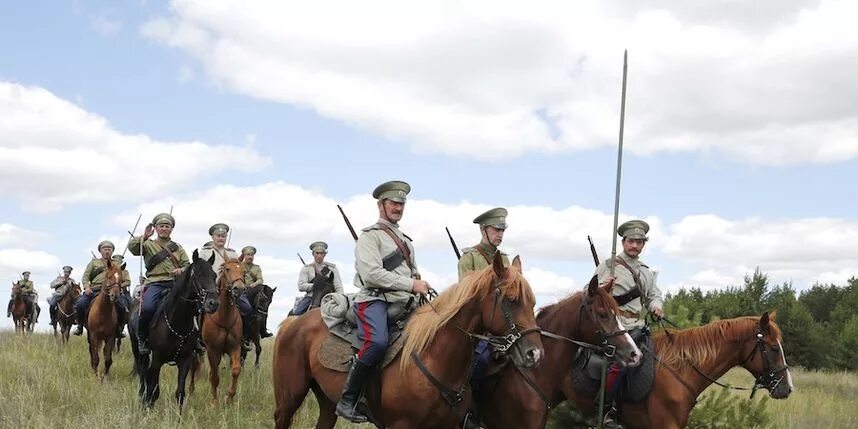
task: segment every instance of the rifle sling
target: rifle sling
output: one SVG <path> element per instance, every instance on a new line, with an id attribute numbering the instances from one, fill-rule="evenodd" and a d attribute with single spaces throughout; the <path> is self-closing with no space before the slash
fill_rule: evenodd
<path id="1" fill-rule="evenodd" d="M 165 247 L 156 241 L 151 241 L 162 249 L 152 257 L 146 264 L 146 268 L 147 272 L 153 269 L 166 259 L 169 258 L 176 268 L 181 268 L 180 263 L 173 253 L 179 249 L 178 245 L 172 241 Z"/>
<path id="2" fill-rule="evenodd" d="M 623 260 L 619 257 L 615 257 L 615 262 L 627 269 L 631 274 L 635 283 L 635 287 L 628 292 L 622 295 L 614 296 L 614 298 L 618 305 L 622 307 L 633 300 L 641 297 L 642 284 L 639 275 Z"/>

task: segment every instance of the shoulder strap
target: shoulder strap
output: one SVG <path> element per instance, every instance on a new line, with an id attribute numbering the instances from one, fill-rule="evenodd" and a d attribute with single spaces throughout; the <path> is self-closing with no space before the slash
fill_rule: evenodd
<path id="1" fill-rule="evenodd" d="M 414 268 L 412 264 L 412 260 L 411 253 L 406 244 L 386 225 L 382 224 L 378 224 L 380 230 L 386 233 L 393 241 L 405 258 L 405 261 L 411 271 L 414 272 Z"/>
<path id="2" fill-rule="evenodd" d="M 639 274 L 634 271 L 622 258 L 616 256 L 615 262 L 624 267 L 629 271 L 633 278 L 636 286 L 628 292 L 622 295 L 614 296 L 615 301 L 617 302 L 620 307 L 635 299 L 639 298 L 641 294 L 642 285 Z"/>
<path id="3" fill-rule="evenodd" d="M 173 253 L 179 249 L 178 245 L 171 241 L 166 247 L 153 240 L 152 242 L 162 249 L 154 255 L 146 265 L 147 272 L 153 269 L 166 259 L 169 258 L 176 268 L 181 268 L 180 263 Z"/>
<path id="4" fill-rule="evenodd" d="M 95 268 L 90 272 L 89 279 L 90 282 L 94 281 L 95 278 L 103 272 L 104 272 L 106 268 L 105 266 L 101 266 Z"/>
<path id="5" fill-rule="evenodd" d="M 479 252 L 489 265 L 492 265 L 492 260 L 484 250 L 480 244 L 477 245 L 473 247 L 473 248 L 477 250 Z"/>

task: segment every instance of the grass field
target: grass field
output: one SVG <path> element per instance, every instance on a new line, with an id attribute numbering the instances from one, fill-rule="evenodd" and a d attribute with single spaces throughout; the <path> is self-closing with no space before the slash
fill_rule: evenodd
<path id="1" fill-rule="evenodd" d="M 66 348 L 60 348 L 50 335 L 38 334 L 23 338 L 8 331 L 0 331 L 0 428 L 82 428 L 133 427 L 156 428 L 197 427 L 207 428 L 272 427 L 274 403 L 270 365 L 272 340 L 265 340 L 261 369 L 246 367 L 240 378 L 239 390 L 234 405 L 215 408 L 209 404 L 207 377 L 197 383 L 198 389 L 190 398 L 183 416 L 179 416 L 173 397 L 176 374 L 175 368 L 166 366 L 162 373 L 162 395 L 153 411 L 140 410 L 137 400 L 137 380 L 129 376 L 132 361 L 127 341 L 115 359 L 110 379 L 100 385 L 90 370 L 85 337 L 74 337 Z M 858 428 L 858 373 L 827 373 L 795 371 L 793 377 L 797 389 L 787 401 L 767 401 L 775 417 L 775 428 Z M 306 401 L 296 421 L 295 428 L 310 428 L 314 426 L 316 413 L 313 399 Z M 749 385 L 753 379 L 743 371 L 733 371 L 725 377 L 726 381 L 738 385 Z M 336 428 L 371 427 L 340 422 Z M 221 397 L 225 394 L 222 376 Z"/>

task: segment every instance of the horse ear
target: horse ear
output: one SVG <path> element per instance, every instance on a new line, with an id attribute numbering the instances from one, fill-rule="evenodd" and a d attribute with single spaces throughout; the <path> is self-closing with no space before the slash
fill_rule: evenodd
<path id="1" fill-rule="evenodd" d="M 589 282 L 587 292 L 590 297 L 595 296 L 598 288 L 598 278 L 595 274 Z"/>
<path id="2" fill-rule="evenodd" d="M 215 262 L 215 254 L 213 251 L 212 253 L 208 260 L 206 261 L 210 264 L 212 267 Z"/>
<path id="3" fill-rule="evenodd" d="M 776 319 L 777 314 L 777 310 L 771 310 L 769 313 L 769 320 L 773 323 Z"/>
<path id="4" fill-rule="evenodd" d="M 513 260 L 510 266 L 515 268 L 520 272 L 522 271 L 522 267 L 521 260 L 519 255 L 516 255 Z"/>
<path id="5" fill-rule="evenodd" d="M 192 262 L 197 262 L 195 261 L 199 260 L 199 256 L 198 249 L 196 249 L 193 251 L 192 258 Z"/>
<path id="6" fill-rule="evenodd" d="M 768 330 L 770 321 L 770 317 L 768 311 L 761 316 L 760 321 L 760 326 L 761 330 L 766 331 Z"/>
<path id="7" fill-rule="evenodd" d="M 244 253 L 243 253 L 239 256 L 238 261 L 241 263 L 243 263 L 244 259 Z"/>
<path id="8" fill-rule="evenodd" d="M 506 274 L 506 268 L 504 267 L 502 258 L 500 252 L 495 252 L 494 257 L 492 263 L 492 267 L 496 277 L 500 278 L 504 278 Z"/>

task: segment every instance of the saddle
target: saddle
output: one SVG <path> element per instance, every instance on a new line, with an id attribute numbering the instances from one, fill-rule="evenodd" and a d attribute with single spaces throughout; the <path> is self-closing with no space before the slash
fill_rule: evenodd
<path id="1" fill-rule="evenodd" d="M 615 397 L 617 402 L 638 403 L 646 399 L 653 386 L 655 373 L 655 359 L 652 353 L 644 352 L 640 365 L 626 369 Z M 572 368 L 572 387 L 578 393 L 596 398 L 599 393 L 604 356 L 591 354 L 589 350 L 579 349 Z M 647 350 L 654 350 L 652 338 L 648 328 L 634 330 L 630 334 L 635 342 L 642 350 L 645 345 Z M 612 362 L 607 362 L 609 367 Z"/>
<path id="2" fill-rule="evenodd" d="M 325 367 L 332 370 L 342 372 L 348 372 L 356 351 L 361 345 L 357 336 L 357 322 L 355 314 L 351 309 L 352 301 L 349 297 L 344 321 L 329 327 L 329 333 L 319 349 L 318 356 L 320 363 Z M 403 331 L 410 316 L 416 307 L 412 301 L 400 303 L 391 303 L 388 307 L 388 336 L 390 344 L 386 352 L 380 368 L 384 368 L 396 358 L 404 344 L 404 338 Z M 326 306 L 322 304 L 323 312 Z"/>

